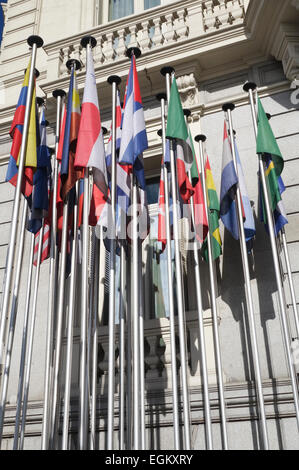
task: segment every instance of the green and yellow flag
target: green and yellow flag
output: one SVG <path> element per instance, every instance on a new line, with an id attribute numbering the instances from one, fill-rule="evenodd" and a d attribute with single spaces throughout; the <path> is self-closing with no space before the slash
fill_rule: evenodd
<path id="1" fill-rule="evenodd" d="M 208 210 L 209 228 L 211 234 L 213 259 L 217 260 L 222 253 L 222 243 L 219 226 L 220 206 L 219 199 L 217 194 L 211 169 L 208 157 L 205 168 L 206 187 L 207 189 L 208 206 Z M 209 260 L 208 255 L 208 250 L 207 239 L 203 245 L 202 251 L 202 255 L 206 262 Z"/>

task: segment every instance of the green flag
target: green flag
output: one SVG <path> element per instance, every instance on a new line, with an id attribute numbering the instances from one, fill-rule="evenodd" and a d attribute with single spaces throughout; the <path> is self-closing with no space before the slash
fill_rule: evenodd
<path id="1" fill-rule="evenodd" d="M 175 77 L 171 88 L 171 92 L 168 113 L 166 136 L 167 138 L 180 139 L 184 141 L 188 140 L 188 132 L 183 110 L 177 85 Z"/>
<path id="2" fill-rule="evenodd" d="M 269 154 L 274 163 L 276 174 L 278 176 L 280 176 L 283 170 L 284 166 L 284 161 L 277 143 L 268 119 L 261 102 L 258 98 L 258 124 L 257 147 L 257 154 Z"/>

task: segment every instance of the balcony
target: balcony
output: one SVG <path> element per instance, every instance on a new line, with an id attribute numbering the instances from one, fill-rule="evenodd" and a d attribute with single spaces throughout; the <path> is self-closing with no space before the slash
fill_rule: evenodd
<path id="1" fill-rule="evenodd" d="M 44 49 L 47 55 L 47 78 L 41 85 L 46 94 L 51 93 L 59 80 L 66 85 L 68 75 L 65 63 L 71 58 L 75 58 L 85 65 L 85 50 L 81 49 L 80 41 L 83 35 L 93 35 L 97 40 L 97 45 L 94 51 L 94 56 L 97 80 L 101 83 L 109 73 L 116 73 L 121 76 L 127 73 L 127 63 L 126 50 L 130 47 L 139 47 L 142 52 L 142 56 L 138 63 L 144 68 L 151 69 L 155 66 L 164 65 L 167 53 L 167 61 L 186 62 L 186 57 L 190 60 L 200 52 L 204 54 L 213 49 L 219 48 L 219 43 L 229 40 L 230 42 L 243 35 L 245 12 L 249 2 L 245 0 L 210 0 L 206 1 L 198 0 L 183 0 L 134 15 L 96 27 L 79 35 L 73 36 L 45 45 Z M 222 35 L 218 34 L 223 31 Z"/>

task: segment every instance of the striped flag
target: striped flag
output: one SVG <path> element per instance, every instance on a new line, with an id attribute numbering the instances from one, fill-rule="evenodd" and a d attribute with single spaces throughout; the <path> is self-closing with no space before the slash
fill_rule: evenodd
<path id="1" fill-rule="evenodd" d="M 139 84 L 136 66 L 136 60 L 133 54 L 131 62 L 131 68 L 129 74 L 124 107 L 122 133 L 119 159 L 119 163 L 123 165 L 129 165 L 133 166 L 135 176 L 136 176 L 140 187 L 145 190 L 146 186 L 145 181 L 143 159 L 142 154 L 148 147 L 148 143 L 145 122 L 144 114 Z"/>
<path id="2" fill-rule="evenodd" d="M 99 106 L 94 67 L 92 52 L 90 48 L 87 51 L 87 70 L 82 110 L 82 114 L 78 138 L 75 163 L 75 168 L 93 168 L 94 182 L 106 197 L 108 194 L 108 184 L 104 142 Z"/>
<path id="3" fill-rule="evenodd" d="M 76 145 L 78 137 L 81 113 L 80 108 L 80 101 L 76 78 L 76 73 L 74 69 L 72 69 L 67 106 L 63 139 L 63 145 L 60 176 L 61 180 L 61 198 L 65 200 L 70 191 L 73 189 L 77 181 L 84 176 L 82 169 L 79 170 L 75 169 L 74 165 L 76 149 Z"/>
<path id="4" fill-rule="evenodd" d="M 208 232 L 208 224 L 207 215 L 204 202 L 204 197 L 202 185 L 199 175 L 199 171 L 196 156 L 190 131 L 189 132 L 189 139 L 190 139 L 193 156 L 193 163 L 191 169 L 191 177 L 192 183 L 194 190 L 193 200 L 194 208 L 195 228 L 195 232 L 197 240 L 202 244 L 205 240 L 207 236 Z"/>
<path id="5" fill-rule="evenodd" d="M 144 240 L 147 236 L 150 228 L 147 205 L 146 183 L 144 170 L 143 153 L 148 147 L 148 142 L 146 130 L 143 106 L 141 97 L 136 65 L 136 60 L 133 54 L 131 62 L 131 66 L 127 82 L 126 94 L 124 103 L 123 120 L 120 151 L 119 158 L 119 164 L 127 166 L 131 166 L 138 183 L 139 203 L 139 237 Z"/>
<path id="6" fill-rule="evenodd" d="M 43 244 L 42 249 L 41 264 L 50 257 L 50 250 L 51 246 L 50 242 L 51 236 L 51 226 L 47 223 L 44 224 L 44 225 Z M 40 230 L 35 236 L 34 254 L 34 258 L 33 262 L 34 266 L 37 266 L 37 262 L 39 246 L 40 232 Z"/>
<path id="7" fill-rule="evenodd" d="M 18 177 L 18 169 L 20 153 L 22 141 L 27 97 L 28 93 L 29 79 L 31 63 L 29 63 L 23 83 L 12 125 L 11 124 L 10 135 L 13 140 L 6 177 L 6 181 L 11 183 L 14 186 L 16 186 Z M 27 198 L 32 194 L 34 173 L 37 166 L 37 139 L 38 135 L 36 105 L 36 87 L 34 81 L 34 86 L 32 100 L 27 144 L 22 192 Z"/>
<path id="8" fill-rule="evenodd" d="M 205 168 L 205 173 L 207 193 L 208 205 L 208 211 L 209 229 L 211 234 L 213 259 L 217 260 L 222 253 L 222 242 L 220 234 L 219 226 L 220 206 L 218 197 L 209 161 L 208 156 L 207 158 Z M 203 245 L 202 251 L 202 255 L 204 259 L 208 262 L 209 257 L 208 252 L 207 238 Z"/>
<path id="9" fill-rule="evenodd" d="M 166 225 L 166 220 L 165 213 L 166 209 L 165 202 L 165 190 L 164 167 L 163 162 L 162 160 L 161 174 L 160 183 L 159 200 L 159 204 L 158 227 L 158 241 L 161 242 L 162 246 L 162 250 L 160 251 L 164 252 L 165 249 L 167 244 Z"/>

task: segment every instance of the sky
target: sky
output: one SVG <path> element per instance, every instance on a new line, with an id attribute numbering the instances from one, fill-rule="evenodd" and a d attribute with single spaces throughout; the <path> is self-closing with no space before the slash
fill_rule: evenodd
<path id="1" fill-rule="evenodd" d="M 2 7 L 0 7 L 0 44 L 2 39 L 3 23 L 3 18 L 4 20 L 3 14 Z M 7 0 L 2 0 L 1 3 L 7 3 Z"/>

